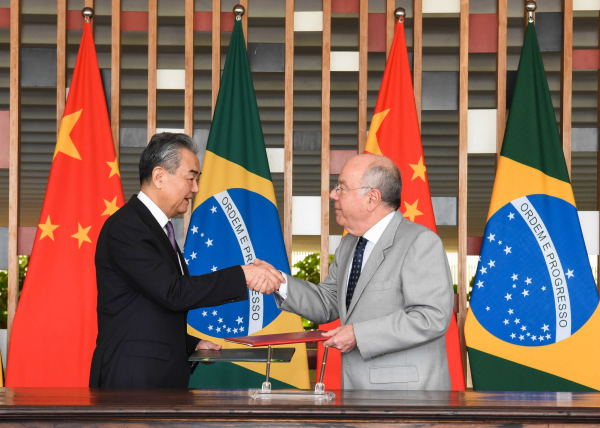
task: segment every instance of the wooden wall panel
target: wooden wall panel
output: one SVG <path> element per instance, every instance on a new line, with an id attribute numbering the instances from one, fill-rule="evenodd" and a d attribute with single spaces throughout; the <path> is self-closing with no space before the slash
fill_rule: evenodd
<path id="1" fill-rule="evenodd" d="M 460 23 L 459 84 L 459 171 L 458 244 L 458 277 L 459 311 L 458 322 L 464 373 L 467 373 L 466 360 L 466 350 L 464 334 L 464 328 L 467 310 L 467 298 L 469 283 L 467 268 L 467 213 L 468 153 L 468 64 L 469 16 L 469 0 L 461 0 Z"/>
<path id="2" fill-rule="evenodd" d="M 600 211 L 600 149 L 597 155 L 597 180 L 596 184 L 597 188 L 597 210 Z M 597 126 L 600 127 L 600 97 L 599 95 L 597 103 Z M 597 283 L 598 289 L 600 292 L 600 272 L 597 271 Z M 598 72 L 598 93 L 600 94 L 600 69 Z M 598 22 L 599 33 L 598 35 L 600 41 L 600 16 Z M 600 254 L 597 259 L 597 265 L 600 269 Z"/>
<path id="3" fill-rule="evenodd" d="M 116 156 L 116 161 L 119 162 L 120 154 L 120 113 L 121 91 L 121 4 L 121 0 L 112 0 L 111 45 L 111 128 Z"/>
<path id="4" fill-rule="evenodd" d="M 9 244 L 7 314 L 7 343 L 10 344 L 10 338 L 13 320 L 16 312 L 19 282 L 18 233 L 20 210 L 20 166 L 21 162 L 20 155 L 21 148 L 20 141 L 20 65 L 19 61 L 21 21 L 21 0 L 10 0 L 10 101 L 10 147 L 9 170 Z"/>
<path id="5" fill-rule="evenodd" d="M 212 101 L 211 103 L 212 110 L 211 118 L 214 113 L 220 85 L 221 55 L 221 9 L 221 0 L 213 0 L 212 3 L 212 78 Z"/>
<path id="6" fill-rule="evenodd" d="M 285 43 L 285 87 L 284 138 L 284 201 L 282 209 L 284 210 L 284 225 L 283 230 L 285 247 L 289 263 L 291 267 L 292 249 L 292 206 L 293 202 L 292 198 L 293 180 L 293 142 L 294 84 L 294 18 L 295 0 L 286 0 Z"/>
<path id="7" fill-rule="evenodd" d="M 66 100 L 66 67 L 67 65 L 66 58 L 67 38 L 66 40 L 67 30 L 67 0 L 58 0 L 57 3 L 57 129 L 57 138 L 59 133 L 62 119 L 64 112 Z"/>
<path id="8" fill-rule="evenodd" d="M 389 54 L 393 40 L 394 35 L 394 31 L 396 22 L 394 14 L 395 8 L 395 0 L 386 0 L 386 60 L 388 56 L 389 58 Z"/>
<path id="9" fill-rule="evenodd" d="M 95 5 L 94 0 L 85 0 L 84 5 L 84 7 L 89 7 L 93 9 Z M 92 34 L 95 34 L 95 20 L 92 18 L 90 22 L 91 26 Z"/>
<path id="10" fill-rule="evenodd" d="M 329 214 L 330 158 L 330 66 L 331 40 L 331 0 L 323 0 L 323 24 L 322 65 L 322 103 L 321 107 L 322 113 L 321 179 L 321 255 L 320 264 L 321 280 L 323 280 L 328 276 L 329 232 Z"/>
<path id="11" fill-rule="evenodd" d="M 360 0 L 359 25 L 359 63 L 358 118 L 358 147 L 359 153 L 364 153 L 367 136 L 367 92 L 368 70 L 368 21 L 369 17 L 368 10 L 368 0 Z"/>
<path id="12" fill-rule="evenodd" d="M 188 135 L 193 138 L 194 104 L 194 13 L 194 0 L 185 0 L 185 79 L 184 102 L 184 132 Z M 183 240 L 185 245 L 185 241 L 192 213 L 192 204 L 189 204 L 187 212 L 183 215 Z"/>
<path id="13" fill-rule="evenodd" d="M 422 86 L 422 50 L 423 44 L 422 40 L 423 36 L 422 27 L 422 0 L 414 0 L 413 5 L 413 80 L 415 101 L 419 126 L 421 128 Z"/>
<path id="14" fill-rule="evenodd" d="M 156 105 L 157 94 L 156 90 L 157 86 L 157 0 L 149 0 L 148 5 L 149 10 L 148 15 L 148 97 L 147 132 L 147 140 L 149 141 L 156 131 L 156 120 L 157 116 Z"/>
<path id="15" fill-rule="evenodd" d="M 563 43 L 561 73 L 561 121 L 560 126 L 563 149 L 570 178 L 571 176 L 571 137 L 572 115 L 572 57 L 573 35 L 573 0 L 563 0 Z"/>
<path id="16" fill-rule="evenodd" d="M 506 123 L 506 93 L 507 49 L 507 0 L 498 0 L 497 4 L 498 34 L 497 63 L 496 86 L 497 131 L 496 146 L 496 165 L 498 165 L 504 134 Z"/>
<path id="17" fill-rule="evenodd" d="M 248 40 L 248 0 L 240 0 L 239 4 L 240 4 L 245 8 L 245 12 L 243 16 L 242 17 L 242 24 L 244 35 L 246 46 L 247 48 Z"/>

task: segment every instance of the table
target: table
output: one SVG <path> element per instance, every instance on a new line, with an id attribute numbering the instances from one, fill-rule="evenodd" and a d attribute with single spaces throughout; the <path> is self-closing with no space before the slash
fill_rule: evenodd
<path id="1" fill-rule="evenodd" d="M 498 426 L 509 423 L 525 426 L 537 424 L 556 427 L 575 424 L 594 425 L 600 424 L 600 393 L 443 392 L 439 391 L 333 391 L 336 395 L 335 401 L 318 403 L 308 401 L 250 400 L 247 390 L 112 390 L 81 388 L 0 388 L 0 425 L 9 426 L 73 427 L 82 425 L 143 427 L 150 426 L 177 426 L 238 427 L 243 423 L 245 427 L 304 427 L 327 426 L 338 423 L 353 427 L 394 426 L 432 426 L 438 424 L 454 427 L 479 425 Z"/>

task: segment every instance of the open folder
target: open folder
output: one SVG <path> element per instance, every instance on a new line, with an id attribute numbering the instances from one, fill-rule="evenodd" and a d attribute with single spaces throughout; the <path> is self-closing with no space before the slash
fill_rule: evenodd
<path id="1" fill-rule="evenodd" d="M 321 335 L 326 331 L 317 330 L 315 331 L 296 332 L 290 333 L 253 336 L 238 337 L 232 338 L 225 338 L 224 340 L 228 342 L 236 343 L 252 347 L 267 346 L 284 345 L 298 343 L 320 341 L 325 341 L 330 338 Z"/>

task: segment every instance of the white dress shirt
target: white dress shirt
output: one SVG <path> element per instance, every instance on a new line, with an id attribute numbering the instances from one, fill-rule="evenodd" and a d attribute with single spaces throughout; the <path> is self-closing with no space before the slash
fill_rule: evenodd
<path id="1" fill-rule="evenodd" d="M 166 227 L 167 223 L 171 221 L 164 212 L 146 195 L 140 190 L 137 197 L 150 211 L 153 216 L 157 221 L 167 236 L 168 234 Z M 178 257 L 180 267 L 180 271 L 183 275 L 183 270 L 181 260 L 179 256 Z"/>
<path id="2" fill-rule="evenodd" d="M 364 252 L 361 270 L 363 269 L 375 246 L 392 219 L 396 211 L 392 211 L 368 230 L 363 236 L 367 241 Z M 286 282 L 282 284 L 277 292 L 283 300 L 287 297 L 287 275 L 282 272 L 282 274 Z M 350 272 L 352 268 L 352 262 L 349 265 L 347 278 L 350 278 Z"/>

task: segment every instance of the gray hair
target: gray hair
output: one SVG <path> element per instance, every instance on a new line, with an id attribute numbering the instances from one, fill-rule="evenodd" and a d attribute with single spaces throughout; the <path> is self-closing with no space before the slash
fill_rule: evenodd
<path id="1" fill-rule="evenodd" d="M 185 149 L 190 151 L 196 153 L 198 149 L 197 145 L 193 139 L 186 134 L 163 132 L 164 133 L 155 134 L 151 139 L 148 145 L 142 153 L 139 165 L 139 173 L 140 185 L 151 182 L 153 170 L 159 166 L 163 168 L 170 174 L 174 174 L 180 166 L 181 160 L 181 154 L 180 149 Z"/>
<path id="2" fill-rule="evenodd" d="M 362 178 L 362 187 L 366 187 L 362 191 L 363 195 L 370 189 L 378 189 L 381 193 L 381 199 L 386 205 L 396 210 L 400 207 L 401 201 L 400 201 L 402 186 L 401 174 L 398 168 L 394 163 L 390 161 L 391 166 L 386 166 L 379 162 L 372 163 L 365 172 Z"/>

